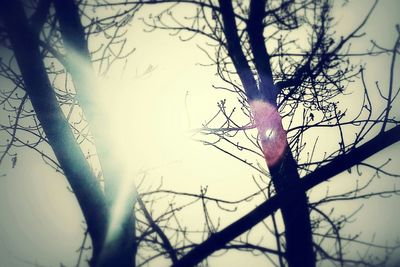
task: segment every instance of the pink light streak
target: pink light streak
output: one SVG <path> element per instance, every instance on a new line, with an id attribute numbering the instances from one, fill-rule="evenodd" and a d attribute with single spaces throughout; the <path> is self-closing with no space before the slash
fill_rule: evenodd
<path id="1" fill-rule="evenodd" d="M 281 119 L 280 115 L 274 106 L 264 101 L 260 100 L 255 100 L 250 102 L 250 106 L 255 123 L 258 130 L 258 135 L 261 142 L 263 153 L 268 166 L 271 167 L 275 165 L 279 161 L 283 154 L 287 146 L 286 132 L 283 128 L 281 123 Z"/>

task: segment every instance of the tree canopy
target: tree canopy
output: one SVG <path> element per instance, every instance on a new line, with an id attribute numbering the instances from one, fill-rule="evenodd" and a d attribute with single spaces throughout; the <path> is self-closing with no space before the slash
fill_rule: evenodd
<path id="1" fill-rule="evenodd" d="M 265 266 L 338 266 L 357 265 L 380 266 L 394 261 L 398 246 L 393 239 L 388 245 L 366 240 L 358 234 L 345 232 L 358 212 L 340 212 L 341 202 L 357 203 L 372 197 L 394 197 L 399 196 L 397 159 L 377 159 L 384 149 L 397 145 L 400 138 L 398 64 L 400 29 L 398 25 L 391 25 L 390 46 L 381 40 L 368 41 L 369 21 L 381 3 L 374 1 L 358 5 L 368 7 L 354 26 L 340 31 L 339 9 L 350 7 L 353 1 L 277 1 L 255 0 L 246 1 L 204 0 L 82 1 L 64 0 L 12 1 L 0 0 L 1 87 L 0 99 L 5 116 L 1 121 L 1 165 L 9 158 L 16 168 L 20 148 L 30 148 L 37 152 L 47 164 L 63 174 L 76 198 L 86 224 L 82 245 L 79 249 L 77 267 L 81 264 L 88 236 L 91 241 L 89 266 L 156 266 L 161 258 L 167 259 L 162 264 L 176 266 L 207 265 L 209 257 L 223 251 L 242 251 L 265 256 Z M 196 81 L 190 81 L 191 90 L 217 90 L 222 97 L 215 106 L 199 105 L 210 114 L 194 126 L 189 112 L 191 95 L 188 90 L 182 102 L 191 138 L 210 148 L 215 148 L 233 164 L 243 164 L 249 171 L 248 183 L 254 187 L 248 196 L 227 200 L 222 193 L 210 197 L 207 184 L 199 193 L 168 188 L 162 179 L 151 182 L 148 169 L 136 175 L 130 170 L 145 153 L 159 153 L 157 146 L 142 149 L 130 146 L 135 134 L 156 144 L 173 142 L 161 133 L 148 133 L 138 119 L 132 121 L 129 106 L 139 106 L 135 116 L 149 122 L 150 113 L 160 114 L 168 112 L 153 103 L 166 102 L 165 96 L 144 85 L 146 94 L 157 100 L 146 102 L 148 98 L 126 94 L 117 84 L 103 84 L 116 65 L 123 65 L 121 72 L 133 73 L 128 63 L 135 60 L 135 32 L 131 29 L 144 29 L 150 35 L 165 31 L 188 46 L 196 44 L 207 60 L 201 68 L 213 70 L 212 88 L 195 88 Z M 202 220 L 200 226 L 184 222 L 194 214 Z M 155 120 L 152 124 L 163 124 L 165 132 L 173 130 L 170 124 Z M 149 66 L 143 75 L 150 75 L 160 67 Z M 183 61 L 178 54 L 169 69 Z M 377 68 L 386 68 L 379 76 L 372 73 Z M 225 166 L 220 165 L 214 171 L 223 174 Z M 370 257 L 369 250 L 373 250 L 377 257 Z M 191 183 L 191 177 L 185 177 L 185 183 Z M 348 253 L 358 249 L 361 254 Z M 170 48 L 162 53 L 173 53 Z M 173 149 L 183 149 L 177 145 Z"/>

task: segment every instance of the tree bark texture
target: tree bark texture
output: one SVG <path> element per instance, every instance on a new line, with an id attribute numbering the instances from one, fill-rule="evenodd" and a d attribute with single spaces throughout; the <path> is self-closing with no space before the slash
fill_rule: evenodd
<path id="1" fill-rule="evenodd" d="M 274 85 L 268 54 L 264 42 L 262 21 L 265 13 L 265 1 L 251 1 L 249 22 L 247 30 L 249 35 L 251 50 L 254 58 L 254 62 L 259 78 L 258 86 L 247 60 L 242 50 L 235 19 L 232 1 L 219 0 L 228 53 L 231 58 L 243 85 L 257 128 L 267 166 L 270 170 L 271 178 L 281 202 L 281 211 L 285 227 L 286 251 L 285 256 L 289 266 L 294 267 L 315 266 L 315 256 L 313 248 L 311 225 L 307 196 L 300 186 L 300 179 L 297 169 L 297 164 L 293 157 L 287 142 L 286 132 L 283 128 L 281 118 L 277 110 L 276 101 L 276 89 Z M 267 133 L 274 136 L 266 136 Z"/>

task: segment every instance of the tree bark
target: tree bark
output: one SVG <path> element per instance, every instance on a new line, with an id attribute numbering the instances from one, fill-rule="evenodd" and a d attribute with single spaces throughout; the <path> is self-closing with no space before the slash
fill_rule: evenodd
<path id="1" fill-rule="evenodd" d="M 270 172 L 272 181 L 281 201 L 281 211 L 285 227 L 286 251 L 286 260 L 291 267 L 315 266 L 315 255 L 313 249 L 311 225 L 306 193 L 300 187 L 300 179 L 297 169 L 297 164 L 288 146 L 286 133 L 282 125 L 282 121 L 276 107 L 276 90 L 274 86 L 271 68 L 269 64 L 269 57 L 265 47 L 262 22 L 265 11 L 265 1 L 252 1 L 251 5 L 248 31 L 255 64 L 261 83 L 258 87 L 243 51 L 242 51 L 237 29 L 232 2 L 220 0 L 220 7 L 229 56 L 231 57 L 245 90 L 259 134 L 265 159 Z M 265 136 L 269 131 L 274 137 Z"/>
<path id="2" fill-rule="evenodd" d="M 61 110 L 54 92 L 46 72 L 42 57 L 40 53 L 37 37 L 29 26 L 27 18 L 22 5 L 19 0 L 7 1 L 9 0 L 0 0 L 0 13 L 10 41 L 13 48 L 15 57 L 24 81 L 24 86 L 50 145 L 71 187 L 75 194 L 87 224 L 88 230 L 92 240 L 93 250 L 94 255 L 100 253 L 106 234 L 108 215 L 108 210 L 98 181 L 87 162 L 71 130 L 68 122 Z"/>
<path id="3" fill-rule="evenodd" d="M 108 232 L 111 235 L 105 241 L 103 251 L 98 266 L 104 267 L 109 266 L 131 267 L 135 265 L 136 246 L 135 233 L 135 217 L 133 212 L 136 199 L 133 188 L 133 184 L 125 184 L 126 179 L 123 165 L 120 161 L 116 160 L 114 149 L 110 143 L 111 139 L 108 135 L 112 130 L 109 126 L 109 116 L 103 111 L 103 107 L 96 103 L 95 99 L 98 95 L 99 90 L 97 80 L 92 68 L 90 55 L 83 27 L 81 23 L 78 8 L 73 0 L 53 0 L 55 7 L 57 16 L 60 26 L 60 31 L 67 54 L 66 58 L 78 97 L 79 102 L 88 120 L 93 136 L 101 166 L 105 183 L 105 196 L 110 212 L 109 222 L 118 218 L 117 225 L 118 229 L 113 232 L 108 224 Z M 121 209 L 116 205 L 124 205 L 121 217 L 116 216 L 111 212 L 117 209 Z M 131 190 L 125 195 L 121 195 L 121 189 L 131 186 Z M 119 198 L 124 197 L 122 201 Z"/>
<path id="4" fill-rule="evenodd" d="M 112 238 L 107 238 L 112 209 L 118 194 L 118 189 L 114 190 L 113 194 L 107 200 L 96 177 L 87 162 L 71 130 L 68 122 L 60 108 L 58 101 L 48 77 L 39 48 L 38 29 L 30 26 L 22 4 L 19 0 L 13 1 L 0 0 L 0 14 L 13 49 L 24 83 L 26 91 L 51 147 L 71 187 L 75 194 L 87 224 L 89 234 L 92 240 L 93 253 L 90 265 L 97 267 L 109 267 L 113 266 L 132 267 L 135 263 L 134 257 L 136 250 L 134 234 L 133 200 L 133 194 L 130 194 L 131 206 L 118 226 L 122 230 Z M 82 25 L 80 25 L 78 10 L 72 1 L 60 1 L 56 0 L 54 4 L 58 10 L 57 14 L 59 18 L 63 37 L 72 47 L 67 47 L 67 51 L 76 48 L 78 52 L 83 52 L 85 63 L 90 65 L 90 59 Z M 95 92 L 91 91 L 93 83 L 87 82 L 91 77 L 85 77 L 86 72 L 82 72 L 82 68 L 74 68 L 82 65 L 81 62 L 74 62 L 77 58 L 68 58 L 69 64 L 77 90 L 84 91 L 83 109 L 87 108 L 92 111 L 91 118 L 95 117 L 95 109 L 90 105 Z M 103 118 L 97 118 L 97 129 L 102 127 L 99 123 Z M 114 179 L 114 186 L 118 186 L 119 180 Z"/>
<path id="5" fill-rule="evenodd" d="M 283 132 L 283 137 L 276 140 L 284 143 L 285 150 L 280 160 L 275 164 L 271 164 L 271 161 L 267 162 L 272 178 L 275 187 L 278 194 L 282 194 L 281 207 L 282 216 L 285 226 L 286 252 L 286 259 L 289 266 L 315 266 L 315 256 L 313 248 L 312 232 L 308 204 L 308 200 L 306 194 L 299 185 L 300 179 L 297 169 L 297 163 L 294 159 L 289 147 L 285 130 L 283 128 L 281 119 L 278 115 L 276 116 L 278 131 Z M 260 90 L 266 100 L 276 106 L 277 88 L 275 88 L 269 55 L 267 51 L 263 34 L 264 29 L 263 22 L 265 14 L 266 4 L 266 0 L 252 0 L 250 4 L 250 10 L 249 21 L 247 29 L 251 50 L 253 54 L 253 58 L 260 82 Z M 268 153 L 268 147 L 266 147 L 263 152 Z"/>

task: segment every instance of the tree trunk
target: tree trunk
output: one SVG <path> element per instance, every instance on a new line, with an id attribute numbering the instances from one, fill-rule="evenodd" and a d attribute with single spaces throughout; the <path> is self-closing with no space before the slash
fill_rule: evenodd
<path id="1" fill-rule="evenodd" d="M 67 54 L 66 60 L 76 89 L 79 102 L 89 122 L 102 170 L 105 183 L 105 196 L 110 212 L 108 232 L 100 259 L 99 266 L 103 267 L 110 266 L 131 267 L 135 266 L 136 243 L 135 236 L 135 218 L 133 210 L 136 200 L 133 187 L 133 183 L 127 184 L 124 182 L 127 180 L 123 164 L 116 159 L 114 148 L 108 135 L 112 130 L 109 126 L 109 115 L 104 113 L 103 108 L 95 101 L 99 91 L 97 80 L 92 68 L 90 55 L 83 27 L 81 23 L 77 5 L 75 4 L 74 0 L 54 0 L 57 17 L 60 24 L 60 31 Z M 127 194 L 121 194 L 121 191 L 126 191 L 125 187 L 132 187 Z M 121 214 L 117 215 L 112 212 L 116 210 L 122 210 Z"/>
<path id="2" fill-rule="evenodd" d="M 274 185 L 278 194 L 282 195 L 281 211 L 285 227 L 286 251 L 286 258 L 289 266 L 315 266 L 315 257 L 313 246 L 311 223 L 309 214 L 308 201 L 306 194 L 300 187 L 300 178 L 297 169 L 297 163 L 294 159 L 287 142 L 287 137 L 282 125 L 282 121 L 278 112 L 271 112 L 272 117 L 268 119 L 277 122 L 271 127 L 276 127 L 275 131 L 281 133 L 281 137 L 274 140 L 262 140 L 263 149 L 267 164 L 271 174 Z M 266 4 L 266 0 L 251 0 L 250 9 L 249 21 L 247 29 L 250 45 L 260 82 L 259 86 L 264 99 L 270 102 L 274 110 L 276 110 L 276 104 L 277 88 L 275 88 L 270 63 L 270 58 L 266 48 L 263 34 L 264 28 L 263 21 L 265 13 Z M 267 159 L 274 155 L 275 151 L 271 151 L 267 142 L 281 142 L 284 150 L 276 162 Z M 261 125 L 266 118 L 258 118 L 257 125 Z M 265 129 L 259 130 L 259 135 L 265 135 Z"/>
<path id="3" fill-rule="evenodd" d="M 108 216 L 108 211 L 106 203 L 98 181 L 87 162 L 71 130 L 68 122 L 61 110 L 54 92 L 46 72 L 42 57 L 40 53 L 38 42 L 38 38 L 29 26 L 27 18 L 22 5 L 19 0 L 7 1 L 9 0 L 0 0 L 0 13 L 15 55 L 24 83 L 24 87 L 31 101 L 33 107 L 44 131 L 51 147 L 71 187 L 75 194 L 87 224 L 88 230 L 92 240 L 93 250 L 93 254 L 96 255 L 100 253 L 106 235 Z"/>
<path id="4" fill-rule="evenodd" d="M 263 36 L 263 27 L 262 22 L 265 12 L 265 1 L 260 0 L 251 2 L 248 28 L 249 40 L 260 82 L 258 86 L 253 74 L 241 47 L 241 43 L 238 35 L 233 8 L 231 1 L 220 0 L 220 10 L 222 17 L 228 52 L 233 62 L 244 87 L 258 131 L 262 146 L 265 159 L 271 175 L 276 191 L 281 197 L 281 211 L 285 227 L 286 251 L 286 259 L 290 267 L 315 266 L 315 255 L 313 249 L 312 235 L 307 196 L 300 186 L 300 179 L 297 169 L 297 164 L 288 146 L 286 133 L 282 125 L 282 120 L 277 110 L 276 101 L 277 90 L 274 86 L 270 63 Z"/>
<path id="5" fill-rule="evenodd" d="M 75 194 L 87 224 L 89 234 L 92 241 L 93 253 L 90 265 L 94 267 L 110 267 L 114 266 L 129 267 L 135 266 L 135 260 L 136 248 L 134 232 L 133 201 L 134 195 L 130 193 L 129 198 L 131 206 L 118 225 L 119 229 L 117 235 L 109 236 L 109 226 L 112 216 L 113 201 L 107 201 L 98 181 L 87 162 L 72 132 L 68 122 L 60 108 L 58 101 L 47 75 L 39 47 L 38 30 L 30 27 L 23 7 L 19 0 L 12 1 L 0 0 L 0 14 L 10 41 L 24 81 L 25 89 L 32 103 L 34 109 L 57 159 L 71 187 Z M 85 87 L 89 84 L 84 82 L 84 73 L 80 73 L 81 79 L 74 77 L 74 81 L 77 88 Z M 68 9 L 63 9 L 64 22 L 69 23 L 74 22 Z M 71 7 L 72 2 L 55 0 L 55 6 Z M 79 39 L 77 34 L 72 41 L 76 45 L 82 40 L 86 43 L 85 39 Z M 73 67 L 78 65 L 82 62 L 75 62 L 67 67 Z M 113 196 L 114 202 L 119 192 L 115 190 Z M 85 96 L 93 98 L 94 93 L 90 95 Z M 75 74 L 82 70 L 76 69 Z M 118 185 L 118 180 L 113 183 Z M 90 64 L 90 60 L 84 63 Z M 72 30 L 70 33 L 75 34 Z"/>

